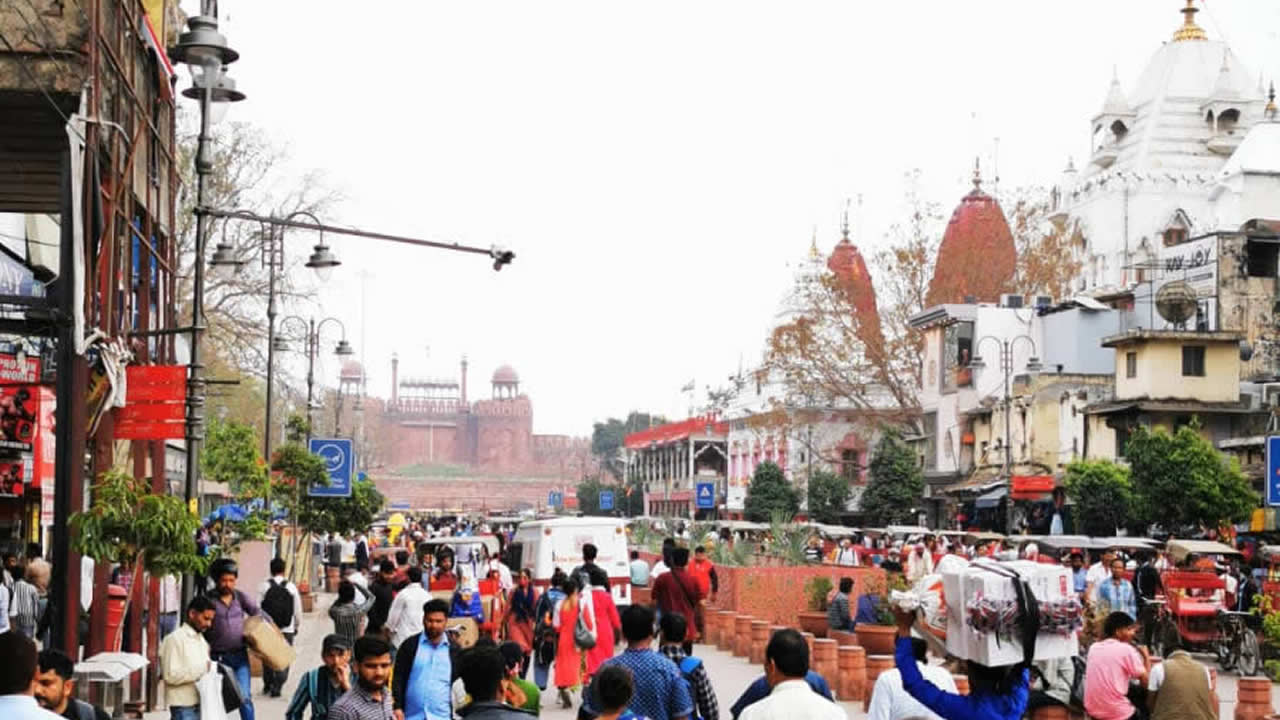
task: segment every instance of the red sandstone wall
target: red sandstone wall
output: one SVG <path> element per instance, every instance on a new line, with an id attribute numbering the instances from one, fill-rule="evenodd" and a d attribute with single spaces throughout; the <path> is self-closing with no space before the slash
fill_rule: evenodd
<path id="1" fill-rule="evenodd" d="M 808 609 L 808 599 L 804 587 L 811 578 L 824 576 L 831 579 L 833 586 L 838 586 L 839 578 L 847 576 L 855 578 L 854 597 L 865 592 L 867 581 L 873 577 L 883 578 L 883 570 L 868 568 L 847 568 L 829 565 L 792 567 L 717 567 L 720 591 L 714 607 L 746 614 L 778 624 L 795 626 L 798 620 L 798 613 Z"/>
<path id="2" fill-rule="evenodd" d="M 529 481 L 495 478 L 408 478 L 391 476 L 373 478 L 379 490 L 390 502 L 408 502 L 412 508 L 460 508 L 466 510 L 497 510 L 512 509 L 522 503 L 535 506 L 545 506 L 550 490 L 562 488 L 562 483 L 554 480 L 535 480 Z"/>

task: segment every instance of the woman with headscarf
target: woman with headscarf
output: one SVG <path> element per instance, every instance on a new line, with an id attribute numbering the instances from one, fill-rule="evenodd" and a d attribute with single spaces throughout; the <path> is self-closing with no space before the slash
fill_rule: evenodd
<path id="1" fill-rule="evenodd" d="M 532 575 L 530 569 L 522 569 L 519 574 L 516 587 L 511 591 L 503 624 L 507 639 L 519 645 L 523 654 L 519 676 L 523 678 L 527 671 L 534 640 L 535 600 L 536 595 L 532 582 Z"/>

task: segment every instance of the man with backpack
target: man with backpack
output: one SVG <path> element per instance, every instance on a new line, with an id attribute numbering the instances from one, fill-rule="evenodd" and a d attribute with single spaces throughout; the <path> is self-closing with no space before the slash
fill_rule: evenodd
<path id="1" fill-rule="evenodd" d="M 286 562 L 278 557 L 271 560 L 270 565 L 271 577 L 260 585 L 260 606 L 263 611 L 281 631 L 287 641 L 292 645 L 299 630 L 302 611 L 300 594 L 295 584 L 289 581 L 285 575 Z M 276 672 L 263 666 L 264 692 L 271 697 L 280 697 L 285 683 L 288 677 L 288 668 Z"/>
<path id="2" fill-rule="evenodd" d="M 719 710 L 717 697 L 706 668 L 700 658 L 686 654 L 682 644 L 687 631 L 687 621 L 681 614 L 674 614 L 663 615 L 660 623 L 662 642 L 660 652 L 678 666 L 694 701 L 696 711 L 691 720 L 719 720 Z"/>

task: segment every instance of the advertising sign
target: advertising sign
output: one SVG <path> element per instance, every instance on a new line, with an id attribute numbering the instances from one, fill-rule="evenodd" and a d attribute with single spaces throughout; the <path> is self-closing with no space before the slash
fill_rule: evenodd
<path id="1" fill-rule="evenodd" d="M 187 366 L 175 365 L 171 366 L 129 366 L 126 370 L 126 405 L 117 411 L 114 432 L 116 439 L 158 440 L 163 439 L 183 439 L 185 435 L 185 399 Z"/>
<path id="2" fill-rule="evenodd" d="M 1280 506 L 1280 436 L 1269 436 L 1266 441 L 1267 494 L 1267 504 L 1272 507 Z"/>
<path id="3" fill-rule="evenodd" d="M 24 479 L 27 475 L 29 459 L 8 459 L 0 461 L 0 497 L 21 497 L 24 493 Z"/>
<path id="4" fill-rule="evenodd" d="M 563 497 L 561 493 L 556 491 L 549 491 L 547 506 L 552 507 L 561 507 L 563 504 Z"/>
<path id="5" fill-rule="evenodd" d="M 1217 330 L 1218 259 L 1218 237 L 1211 236 L 1197 240 L 1160 248 L 1159 257 L 1151 290 L 1153 298 L 1166 284 L 1177 281 L 1185 281 L 1197 295 L 1210 331 Z M 1156 329 L 1169 329 L 1172 325 L 1155 313 L 1153 320 Z M 1186 323 L 1191 329 L 1196 326 L 1193 318 Z"/>
<path id="6" fill-rule="evenodd" d="M 308 492 L 310 496 L 331 497 L 348 497 L 352 494 L 354 456 L 352 440 L 347 438 L 312 438 L 309 442 L 309 452 L 322 457 L 331 482 L 328 486 L 312 486 Z"/>

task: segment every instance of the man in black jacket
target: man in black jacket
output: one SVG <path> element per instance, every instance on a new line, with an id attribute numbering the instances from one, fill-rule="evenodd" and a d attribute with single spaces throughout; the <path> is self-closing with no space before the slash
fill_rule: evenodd
<path id="1" fill-rule="evenodd" d="M 395 570 L 394 564 L 388 559 L 383 559 L 380 564 L 378 572 L 369 588 L 375 599 L 374 603 L 368 614 L 368 623 L 365 633 L 375 635 L 380 634 L 387 620 L 394 597 L 395 591 L 392 580 Z"/>
<path id="2" fill-rule="evenodd" d="M 393 667 L 392 686 L 393 708 L 406 716 L 414 717 L 424 711 L 430 717 L 452 717 L 452 682 L 457 678 L 457 649 L 449 640 L 446 634 L 448 603 L 441 599 L 433 599 L 424 604 L 424 632 L 408 637 L 398 648 Z M 415 666 L 421 661 L 424 665 L 418 675 L 414 675 Z"/>

